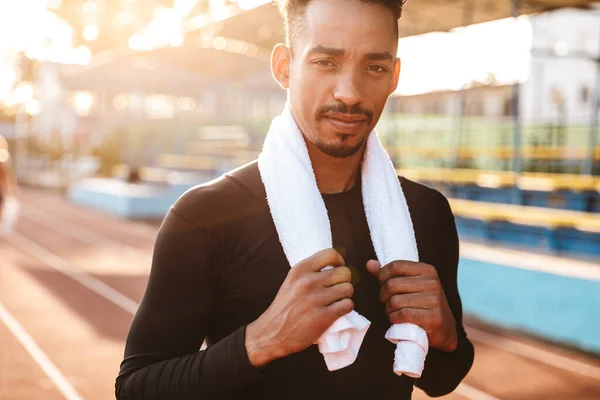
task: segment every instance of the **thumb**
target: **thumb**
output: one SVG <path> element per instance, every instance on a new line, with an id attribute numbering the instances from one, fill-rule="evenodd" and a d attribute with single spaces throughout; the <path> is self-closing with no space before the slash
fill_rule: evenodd
<path id="1" fill-rule="evenodd" d="M 370 273 L 376 277 L 377 277 L 379 273 L 381 268 L 381 264 L 376 260 L 369 260 L 366 264 L 366 268 Z"/>

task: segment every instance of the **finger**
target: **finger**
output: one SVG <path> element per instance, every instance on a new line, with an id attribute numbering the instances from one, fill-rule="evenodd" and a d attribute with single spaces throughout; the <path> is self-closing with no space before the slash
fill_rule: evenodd
<path id="1" fill-rule="evenodd" d="M 380 301 L 386 303 L 391 296 L 399 294 L 429 292 L 434 292 L 439 284 L 436 280 L 430 279 L 416 276 L 418 277 L 400 277 L 392 278 L 383 283 L 380 292 Z"/>
<path id="2" fill-rule="evenodd" d="M 378 277 L 379 274 L 381 270 L 381 264 L 376 260 L 370 260 L 366 263 L 366 267 L 367 271 L 376 277 Z"/>
<path id="3" fill-rule="evenodd" d="M 345 298 L 332 304 L 327 307 L 326 310 L 331 316 L 332 320 L 333 321 L 351 312 L 354 308 L 354 304 L 352 300 L 348 298 Z"/>
<path id="4" fill-rule="evenodd" d="M 382 268 L 378 276 L 380 281 L 382 284 L 390 278 L 402 276 L 404 277 L 424 275 L 429 276 L 432 272 L 431 270 L 433 267 L 427 264 L 409 261 L 393 261 Z"/>
<path id="5" fill-rule="evenodd" d="M 352 273 L 350 269 L 346 266 L 340 266 L 329 270 L 320 272 L 317 276 L 322 285 L 326 287 L 330 287 L 342 283 L 350 283 L 352 279 Z"/>
<path id="6" fill-rule="evenodd" d="M 328 288 L 323 291 L 323 304 L 328 306 L 345 298 L 351 298 L 354 293 L 354 287 L 349 283 L 342 283 Z"/>
<path id="7" fill-rule="evenodd" d="M 411 323 L 420 326 L 427 326 L 428 313 L 429 315 L 430 311 L 428 310 L 416 308 L 403 308 L 393 312 L 389 314 L 390 323 L 394 324 Z"/>
<path id="8" fill-rule="evenodd" d="M 325 267 L 331 266 L 332 267 L 337 267 L 345 265 L 345 262 L 342 256 L 335 250 L 331 248 L 322 250 L 316 253 L 310 257 L 312 265 L 310 269 L 314 271 L 321 271 Z"/>
<path id="9" fill-rule="evenodd" d="M 319 251 L 307 258 L 298 263 L 296 267 L 303 271 L 312 271 L 316 272 L 319 271 L 325 267 L 330 266 L 336 267 L 341 266 L 345 264 L 344 260 L 341 256 L 336 250 L 330 248 Z"/>
<path id="10" fill-rule="evenodd" d="M 395 295 L 391 296 L 385 304 L 386 312 L 388 315 L 400 309 L 405 308 L 432 309 L 438 304 L 436 297 L 432 295 L 424 295 L 420 293 L 413 293 L 407 294 Z"/>

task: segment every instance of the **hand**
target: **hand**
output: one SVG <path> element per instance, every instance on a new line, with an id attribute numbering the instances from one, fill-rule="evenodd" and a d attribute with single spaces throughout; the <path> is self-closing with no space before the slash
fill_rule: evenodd
<path id="1" fill-rule="evenodd" d="M 353 310 L 354 305 L 351 299 L 354 290 L 351 281 L 351 270 L 344 266 L 344 261 L 340 254 L 332 249 L 325 249 L 300 262 L 290 270 L 270 307 L 255 321 L 246 327 L 246 348 L 250 362 L 257 367 L 263 366 L 278 358 L 299 352 L 314 344 L 318 339 L 337 319 Z M 327 266 L 336 267 L 325 271 L 320 271 Z"/>
<path id="2" fill-rule="evenodd" d="M 421 327 L 427 332 L 430 346 L 440 350 L 450 352 L 455 350 L 458 342 L 457 336 L 456 323 L 448 304 L 435 267 L 424 263 L 405 261 L 394 261 L 381 268 L 381 264 L 375 260 L 369 260 L 366 266 L 368 271 L 377 277 L 382 285 L 380 293 L 380 299 L 385 305 L 391 324 L 412 323 Z"/>

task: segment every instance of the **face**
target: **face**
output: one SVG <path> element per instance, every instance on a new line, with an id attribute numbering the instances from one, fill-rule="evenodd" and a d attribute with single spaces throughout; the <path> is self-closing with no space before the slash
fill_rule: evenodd
<path id="1" fill-rule="evenodd" d="M 302 26 L 292 41 L 291 50 L 280 44 L 273 51 L 272 64 L 273 74 L 282 87 L 288 89 L 289 102 L 295 119 L 305 137 L 321 151 L 333 157 L 342 158 L 351 156 L 363 148 L 366 140 L 378 121 L 388 98 L 396 90 L 400 66 L 396 54 L 398 41 L 394 27 L 395 21 L 392 13 L 383 6 L 345 0 L 312 0 L 307 7 Z"/>

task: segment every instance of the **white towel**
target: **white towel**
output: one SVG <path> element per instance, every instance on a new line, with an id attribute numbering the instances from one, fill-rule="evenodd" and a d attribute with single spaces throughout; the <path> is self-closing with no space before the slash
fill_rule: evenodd
<path id="1" fill-rule="evenodd" d="M 273 120 L 258 159 L 260 175 L 266 190 L 268 204 L 279 238 L 288 261 L 292 266 L 321 250 L 332 247 L 331 229 L 327 211 L 318 188 L 306 144 L 287 104 L 282 113 Z M 376 130 L 369 135 L 362 167 L 362 193 L 366 216 L 377 257 L 382 266 L 396 260 L 418 261 L 418 252 L 412 223 L 404 195 L 393 165 L 380 142 Z M 335 370 L 346 367 L 354 362 L 371 321 L 353 311 L 339 319 L 320 337 L 317 343 L 329 370 Z M 397 345 L 393 369 L 398 375 L 405 374 L 415 378 L 421 375 L 428 350 L 427 332 L 414 324 L 399 324 L 391 327 L 384 337 Z"/>

